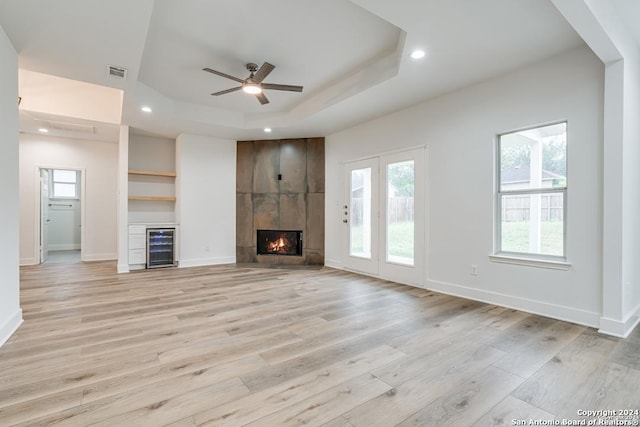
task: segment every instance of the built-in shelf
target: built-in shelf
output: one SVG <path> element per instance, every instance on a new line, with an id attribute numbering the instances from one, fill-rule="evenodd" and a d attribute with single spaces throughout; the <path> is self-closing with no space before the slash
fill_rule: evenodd
<path id="1" fill-rule="evenodd" d="M 176 201 L 176 197 L 170 196 L 139 196 L 131 195 L 127 198 L 130 200 L 147 201 Z"/>
<path id="2" fill-rule="evenodd" d="M 129 169 L 127 173 L 130 175 L 149 176 L 156 177 L 160 177 L 175 178 L 177 173 L 173 172 L 166 172 L 143 170 Z M 167 201 L 172 202 L 176 201 L 176 197 L 170 196 L 153 196 L 133 195 L 129 195 L 128 200 L 147 201 Z"/>
<path id="3" fill-rule="evenodd" d="M 134 175 L 156 176 L 167 177 L 176 177 L 176 173 L 174 172 L 160 172 L 156 171 L 138 170 L 129 169 L 127 174 Z"/>
<path id="4" fill-rule="evenodd" d="M 176 220 L 177 198 L 178 194 L 177 185 L 179 171 L 175 159 L 175 140 L 156 137 L 150 137 L 137 135 L 130 132 L 128 150 L 127 169 L 127 222 L 132 223 L 172 223 Z"/>

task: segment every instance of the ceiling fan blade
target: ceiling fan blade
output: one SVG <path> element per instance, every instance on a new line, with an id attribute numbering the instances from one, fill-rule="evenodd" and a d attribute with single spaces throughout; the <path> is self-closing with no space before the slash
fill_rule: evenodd
<path id="1" fill-rule="evenodd" d="M 263 81 L 273 70 L 275 66 L 267 62 L 264 62 L 263 64 L 253 76 L 253 80 L 259 83 Z"/>
<path id="2" fill-rule="evenodd" d="M 263 105 L 267 104 L 270 102 L 264 93 L 260 93 L 255 95 L 259 102 Z"/>
<path id="3" fill-rule="evenodd" d="M 239 87 L 229 88 L 231 89 L 224 90 L 217 92 L 211 94 L 211 95 L 216 96 L 217 96 L 233 92 L 237 91 L 243 88 L 240 85 Z"/>
<path id="4" fill-rule="evenodd" d="M 261 85 L 263 89 L 278 90 L 287 91 L 298 92 L 302 92 L 303 90 L 303 86 L 276 84 L 264 83 Z"/>
<path id="5" fill-rule="evenodd" d="M 244 80 L 227 74 L 223 73 L 219 71 L 208 68 L 203 68 L 203 72 L 204 71 L 214 74 L 242 83 L 244 82 Z"/>

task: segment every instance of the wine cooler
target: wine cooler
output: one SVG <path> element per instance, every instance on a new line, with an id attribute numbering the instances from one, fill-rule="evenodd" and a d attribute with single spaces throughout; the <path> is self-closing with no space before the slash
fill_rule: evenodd
<path id="1" fill-rule="evenodd" d="M 175 236 L 176 238 L 175 228 L 147 228 L 147 268 L 173 267 L 177 265 L 175 254 Z"/>

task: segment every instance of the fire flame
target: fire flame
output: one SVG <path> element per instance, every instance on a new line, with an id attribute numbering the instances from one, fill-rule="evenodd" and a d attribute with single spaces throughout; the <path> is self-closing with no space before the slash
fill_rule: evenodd
<path id="1" fill-rule="evenodd" d="M 286 253 L 286 250 L 289 245 L 289 244 L 286 239 L 285 240 L 283 236 L 280 236 L 277 240 L 268 243 L 268 250 L 269 252 L 280 253 Z"/>

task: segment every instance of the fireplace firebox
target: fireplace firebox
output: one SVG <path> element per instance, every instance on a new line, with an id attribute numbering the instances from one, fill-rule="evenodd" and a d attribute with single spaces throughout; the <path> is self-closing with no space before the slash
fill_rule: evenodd
<path id="1" fill-rule="evenodd" d="M 297 256 L 302 256 L 302 250 L 303 246 L 302 241 L 302 231 L 296 230 L 257 230 L 257 255 L 274 255 Z"/>

